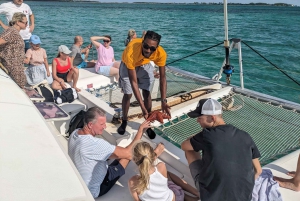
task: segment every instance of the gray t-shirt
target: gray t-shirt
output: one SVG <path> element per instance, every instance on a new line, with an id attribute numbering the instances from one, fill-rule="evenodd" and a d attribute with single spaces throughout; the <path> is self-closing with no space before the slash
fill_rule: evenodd
<path id="1" fill-rule="evenodd" d="M 71 48 L 72 53 L 71 51 L 70 56 L 71 57 L 75 58 L 74 59 L 73 62 L 73 66 L 76 66 L 82 63 L 83 61 L 83 60 L 81 56 L 81 51 L 80 47 L 77 47 L 79 46 L 73 44 Z"/>

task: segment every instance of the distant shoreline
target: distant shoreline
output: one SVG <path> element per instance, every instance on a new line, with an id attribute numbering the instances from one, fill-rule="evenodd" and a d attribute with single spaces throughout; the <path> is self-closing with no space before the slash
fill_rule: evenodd
<path id="1" fill-rule="evenodd" d="M 97 1 L 79 0 L 28 0 L 31 1 L 56 1 L 63 2 L 86 3 L 92 3 L 111 4 L 161 4 L 180 5 L 223 5 L 223 3 L 208 3 L 200 2 L 202 3 L 197 2 L 191 3 L 178 3 L 172 2 L 174 3 L 156 2 L 105 2 Z M 242 3 L 229 3 L 226 5 L 233 5 L 252 6 L 274 6 L 293 7 L 299 7 L 296 5 L 284 3 L 277 3 L 273 4 L 263 3 L 250 3 L 246 4 Z"/>

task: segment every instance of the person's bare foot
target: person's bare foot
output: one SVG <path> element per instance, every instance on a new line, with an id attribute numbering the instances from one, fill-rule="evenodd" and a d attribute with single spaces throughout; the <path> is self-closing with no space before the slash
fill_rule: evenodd
<path id="1" fill-rule="evenodd" d="M 290 179 L 287 179 L 274 176 L 274 178 L 273 176 L 274 180 L 278 182 L 280 187 L 290 189 L 297 192 L 300 191 L 300 182 L 296 183 L 294 178 Z"/>
<path id="2" fill-rule="evenodd" d="M 157 157 L 161 155 L 161 154 L 164 150 L 165 147 L 163 143 L 159 143 L 155 149 L 154 152 L 156 153 Z"/>
<path id="3" fill-rule="evenodd" d="M 77 91 L 75 92 L 80 92 L 82 90 L 76 87 L 73 88 Z"/>
<path id="4" fill-rule="evenodd" d="M 286 174 L 292 177 L 295 177 L 296 173 L 295 171 L 291 171 L 287 173 Z"/>

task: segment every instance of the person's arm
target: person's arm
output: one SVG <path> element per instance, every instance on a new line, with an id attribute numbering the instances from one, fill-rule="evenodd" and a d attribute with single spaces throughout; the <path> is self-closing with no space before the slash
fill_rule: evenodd
<path id="1" fill-rule="evenodd" d="M 135 69 L 127 69 L 128 71 L 128 75 L 132 88 L 134 95 L 140 106 L 141 107 L 144 118 L 147 119 L 148 117 L 148 112 L 144 105 L 144 103 L 141 96 L 138 86 L 137 81 L 137 77 Z"/>
<path id="2" fill-rule="evenodd" d="M 5 25 L 0 19 L 0 24 L 3 29 L 6 29 L 10 26 Z"/>
<path id="3" fill-rule="evenodd" d="M 48 58 L 44 58 L 44 64 L 46 69 L 47 75 L 48 78 L 50 75 L 49 65 L 47 59 Z"/>
<path id="4" fill-rule="evenodd" d="M 90 39 L 92 43 L 96 48 L 97 50 L 99 48 L 100 44 L 100 43 L 96 41 L 98 40 L 110 40 L 110 39 L 103 36 L 94 36 L 90 37 Z"/>
<path id="5" fill-rule="evenodd" d="M 0 38 L 0 45 L 2 45 L 6 43 L 8 42 L 4 40 L 5 39 Z"/>
<path id="6" fill-rule="evenodd" d="M 134 201 L 140 201 L 140 200 L 136 191 L 135 192 L 135 188 L 138 184 L 138 175 L 133 176 L 130 180 L 129 178 L 128 184 L 128 187 L 131 195 Z"/>
<path id="7" fill-rule="evenodd" d="M 131 160 L 132 158 L 132 148 L 135 143 L 140 140 L 142 136 L 146 129 L 150 128 L 151 126 L 149 121 L 144 121 L 140 126 L 135 137 L 131 143 L 125 148 L 117 146 L 116 147 L 114 152 L 113 153 L 110 158 L 124 159 L 128 159 Z"/>
<path id="8" fill-rule="evenodd" d="M 29 26 L 31 34 L 34 30 L 35 26 L 34 14 L 33 13 L 29 16 L 30 20 L 30 26 Z"/>
<path id="9" fill-rule="evenodd" d="M 191 144 L 190 139 L 194 136 L 190 136 L 190 137 L 186 139 L 186 140 L 182 142 L 181 147 L 182 150 L 185 151 L 194 151 L 194 150 Z"/>
<path id="10" fill-rule="evenodd" d="M 146 36 L 147 31 L 143 31 L 142 36 L 141 38 L 144 39 L 145 34 Z"/>
<path id="11" fill-rule="evenodd" d="M 257 179 L 262 172 L 261 164 L 260 163 L 258 158 L 254 158 L 256 159 L 252 159 L 253 167 L 254 165 L 255 175 L 255 179 Z"/>
<path id="12" fill-rule="evenodd" d="M 160 81 L 161 100 L 161 104 L 162 112 L 165 113 L 167 113 L 171 118 L 171 115 L 170 108 L 165 100 L 166 100 L 166 93 L 167 83 L 166 79 L 165 66 L 161 67 L 159 67 Z"/>
<path id="13" fill-rule="evenodd" d="M 26 56 L 24 60 L 25 65 L 26 64 L 29 64 L 30 60 L 30 59 L 31 58 Z"/>

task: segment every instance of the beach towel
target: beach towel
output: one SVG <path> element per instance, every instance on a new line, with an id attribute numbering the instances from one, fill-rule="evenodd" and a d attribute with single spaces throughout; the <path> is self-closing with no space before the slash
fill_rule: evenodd
<path id="1" fill-rule="evenodd" d="M 273 179 L 273 175 L 271 171 L 268 169 L 263 169 L 261 175 L 256 179 L 252 194 L 252 200 L 250 201 L 282 201 L 282 197 L 280 192 L 279 191 L 279 184 Z"/>

